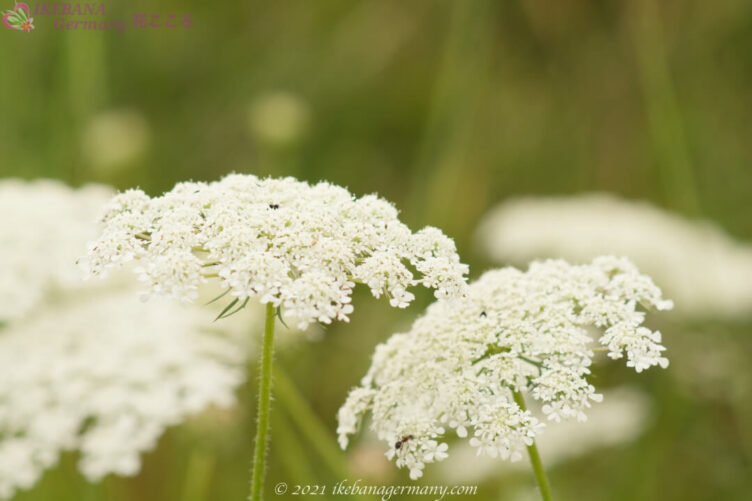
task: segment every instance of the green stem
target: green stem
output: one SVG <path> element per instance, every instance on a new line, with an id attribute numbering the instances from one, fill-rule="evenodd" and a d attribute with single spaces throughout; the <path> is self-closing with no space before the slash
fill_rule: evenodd
<path id="1" fill-rule="evenodd" d="M 538 485 L 539 485 L 541 496 L 544 501 L 550 501 L 552 500 L 549 482 L 545 473 L 535 441 L 533 440 L 532 444 L 527 447 L 528 452 Z M 514 400 L 523 411 L 527 410 L 523 396 L 519 391 L 513 391 Z"/>
<path id="2" fill-rule="evenodd" d="M 274 327 L 276 310 L 272 303 L 267 303 L 262 359 L 259 382 L 256 439 L 252 472 L 250 501 L 261 501 L 265 471 L 271 401 L 273 350 Z"/>
<path id="3" fill-rule="evenodd" d="M 673 208 L 695 216 L 700 210 L 691 153 L 686 133 L 686 129 L 669 64 L 659 4 L 656 0 L 641 0 L 628 4 L 634 10 L 632 22 L 639 82 L 645 95 L 647 122 L 655 153 L 655 157 L 664 188 L 666 199 Z"/>
<path id="4" fill-rule="evenodd" d="M 313 411 L 308 403 L 283 370 L 277 366 L 274 371 L 274 377 L 276 384 L 276 394 L 280 402 L 287 410 L 290 417 L 300 432 L 304 435 L 332 472 L 341 478 L 346 478 L 349 473 L 347 464 L 341 451 L 337 446 L 332 434 L 321 421 L 318 415 Z"/>
<path id="5" fill-rule="evenodd" d="M 196 449 L 190 456 L 185 477 L 182 501 L 205 501 L 209 498 L 208 494 L 210 486 L 212 474 L 215 466 L 215 457 Z"/>

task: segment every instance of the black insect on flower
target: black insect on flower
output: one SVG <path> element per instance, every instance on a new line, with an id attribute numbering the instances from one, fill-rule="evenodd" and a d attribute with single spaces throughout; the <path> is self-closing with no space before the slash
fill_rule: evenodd
<path id="1" fill-rule="evenodd" d="M 400 449 L 404 443 L 414 438 L 413 435 L 404 435 L 400 440 L 395 443 L 395 449 Z"/>

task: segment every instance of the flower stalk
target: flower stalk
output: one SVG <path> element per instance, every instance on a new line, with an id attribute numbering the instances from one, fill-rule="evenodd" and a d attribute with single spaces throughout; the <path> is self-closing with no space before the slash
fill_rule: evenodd
<path id="1" fill-rule="evenodd" d="M 534 438 L 531 444 L 527 446 L 528 453 L 540 491 L 543 501 L 550 501 L 552 500 L 550 487 L 547 476 L 543 467 L 539 452 Z M 514 400 L 523 412 L 527 410 L 523 395 L 518 391 L 514 390 L 513 393 Z"/>
<path id="2" fill-rule="evenodd" d="M 259 380 L 257 420 L 257 425 L 255 441 L 254 460 L 252 470 L 251 489 L 249 501 L 261 501 L 265 473 L 271 404 L 272 373 L 274 329 L 276 310 L 272 303 L 267 303 L 262 357 Z"/>

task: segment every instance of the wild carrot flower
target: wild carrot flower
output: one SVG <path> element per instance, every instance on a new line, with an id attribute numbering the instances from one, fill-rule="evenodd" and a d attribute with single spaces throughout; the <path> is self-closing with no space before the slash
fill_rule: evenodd
<path id="1" fill-rule="evenodd" d="M 74 263 L 83 245 L 97 236 L 96 215 L 104 203 L 114 195 L 114 189 L 101 185 L 90 185 L 74 190 L 58 182 L 50 180 L 38 180 L 30 182 L 12 179 L 0 180 L 0 213 L 5 215 L 0 221 L 0 260 L 5 265 L 0 276 L 0 323 L 24 317 L 50 294 L 57 290 L 68 290 L 83 286 L 80 274 Z"/>
<path id="2" fill-rule="evenodd" d="M 49 305 L 31 317 L 0 330 L 0 498 L 10 498 L 16 489 L 29 489 L 46 469 L 54 467 L 63 451 L 80 452 L 79 467 L 88 480 L 97 481 L 109 473 L 132 477 L 140 470 L 140 454 L 155 447 L 164 430 L 213 405 L 226 407 L 235 403 L 234 389 L 244 381 L 245 354 L 239 342 L 200 330 L 204 315 L 196 308 L 186 309 L 172 303 L 144 303 L 138 300 L 132 288 L 100 289 L 66 296 L 58 305 Z"/>
<path id="3" fill-rule="evenodd" d="M 357 199 L 344 188 L 325 183 L 310 185 L 291 178 L 267 179 L 235 174 L 213 183 L 182 182 L 160 197 L 151 198 L 137 189 L 116 196 L 105 209 L 103 235 L 93 243 L 83 264 L 92 275 L 100 274 L 134 260 L 140 265 L 134 269 L 152 294 L 165 294 L 188 302 L 195 299 L 200 285 L 214 278 L 234 298 L 224 311 L 237 312 L 253 297 L 267 307 L 260 368 L 256 437 L 250 499 L 256 501 L 262 499 L 271 399 L 274 323 L 275 312 L 302 329 L 315 322 L 347 321 L 352 310 L 351 295 L 356 282 L 367 285 L 374 296 L 388 295 L 391 306 L 405 308 L 415 297 L 408 289 L 418 284 L 434 289 L 436 298 L 454 297 L 464 292 L 467 266 L 460 263 L 453 241 L 430 226 L 413 234 L 400 220 L 393 205 L 371 194 Z"/>
<path id="4" fill-rule="evenodd" d="M 162 196 L 150 198 L 140 190 L 130 190 L 115 197 L 106 208 L 103 218 L 104 232 L 91 246 L 84 264 L 91 274 L 100 274 L 130 261 L 139 262 L 136 271 L 151 293 L 171 295 L 185 301 L 193 301 L 201 284 L 215 277 L 239 302 L 254 297 L 281 309 L 282 315 L 302 329 L 312 322 L 329 323 L 333 320 L 347 320 L 352 311 L 351 294 L 356 282 L 366 284 L 375 296 L 388 295 L 391 306 L 406 307 L 414 297 L 408 289 L 418 284 L 435 289 L 436 298 L 454 296 L 462 290 L 467 267 L 460 263 L 453 241 L 434 228 L 429 227 L 413 234 L 397 217 L 397 210 L 389 203 L 373 195 L 356 198 L 345 189 L 326 183 L 312 185 L 292 179 L 260 179 L 251 175 L 230 175 L 215 183 L 182 182 Z"/>
<path id="5" fill-rule="evenodd" d="M 460 437 L 470 437 L 469 442 L 479 453 L 516 461 L 542 430 L 543 424 L 524 407 L 523 392 L 542 404 L 542 414 L 550 421 L 573 418 L 584 420 L 591 404 L 602 399 L 587 379 L 594 356 L 593 328 L 599 332 L 597 340 L 614 360 L 625 356 L 627 365 L 639 372 L 655 365 L 667 367 L 660 333 L 643 326 L 646 309 L 666 310 L 672 306 L 648 277 L 640 274 L 628 260 L 601 256 L 588 265 L 574 266 L 559 260 L 532 263 L 526 273 L 510 267 L 488 272 L 470 286 L 466 297 L 433 304 L 407 333 L 396 334 L 375 350 L 371 367 L 360 386 L 352 390 L 338 415 L 340 444 L 344 448 L 369 409 L 372 415 L 372 428 L 388 446 L 388 458 L 396 458 L 396 466 L 409 468 L 411 479 L 419 478 L 425 465 L 448 457 L 446 437 L 450 429 Z"/>
<path id="6" fill-rule="evenodd" d="M 176 305 L 138 302 L 134 277 L 121 275 L 106 283 L 83 283 L 74 260 L 86 243 L 97 234 L 96 216 L 103 203 L 115 193 L 111 188 L 96 185 L 73 190 L 56 181 L 0 181 L 0 210 L 12 216 L 0 219 L 0 254 L 6 267 L 0 278 L 0 498 L 10 498 L 17 490 L 31 488 L 46 469 L 53 468 L 64 451 L 77 451 L 80 455 L 79 468 L 93 482 L 107 474 L 134 475 L 140 468 L 140 453 L 153 448 L 166 427 L 177 424 L 212 405 L 227 406 L 234 402 L 234 389 L 244 380 L 245 342 L 223 330 L 206 331 L 203 314 L 196 308 L 182 308 Z"/>
<path id="7" fill-rule="evenodd" d="M 547 427 L 544 433 L 535 439 L 546 464 L 549 468 L 586 455 L 631 443 L 646 431 L 650 420 L 650 400 L 646 392 L 628 385 L 623 385 L 603 391 L 603 402 L 589 409 L 586 423 L 573 420 L 563 421 L 555 426 Z M 488 456 L 477 457 L 477 449 L 464 442 L 452 447 L 452 454 L 447 460 L 437 465 L 435 474 L 448 484 L 478 484 L 497 477 L 503 472 L 522 471 L 530 466 L 521 462 L 507 462 L 501 465 L 498 461 Z M 533 400 L 528 407 L 535 414 L 540 412 L 540 406 Z"/>
<path id="8" fill-rule="evenodd" d="M 599 255 L 608 254 L 624 255 L 652 277 L 659 286 L 677 302 L 677 313 L 688 317 L 727 316 L 736 317 L 752 315 L 752 245 L 737 242 L 717 225 L 707 221 L 694 221 L 643 202 L 625 200 L 609 194 L 592 193 L 565 197 L 534 197 L 508 200 L 490 212 L 479 226 L 478 237 L 487 254 L 499 263 L 522 264 L 534 259 L 559 257 L 578 263 L 588 261 Z"/>

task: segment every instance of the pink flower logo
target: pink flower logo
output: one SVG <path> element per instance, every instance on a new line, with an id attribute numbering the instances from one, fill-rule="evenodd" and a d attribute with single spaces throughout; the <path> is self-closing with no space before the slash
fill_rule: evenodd
<path id="1" fill-rule="evenodd" d="M 13 9 L 3 12 L 2 19 L 2 23 L 6 28 L 28 32 L 34 29 L 33 18 L 30 17 L 31 13 L 29 6 L 25 3 L 16 3 Z"/>

